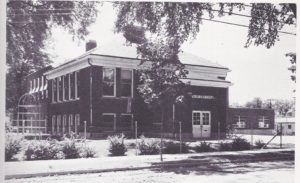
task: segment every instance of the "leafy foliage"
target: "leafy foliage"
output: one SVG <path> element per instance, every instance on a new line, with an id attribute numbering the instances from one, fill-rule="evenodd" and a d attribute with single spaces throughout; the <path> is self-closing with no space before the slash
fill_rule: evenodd
<path id="1" fill-rule="evenodd" d="M 55 140 L 43 140 L 41 141 L 31 141 L 25 151 L 25 155 L 27 160 L 41 160 L 60 159 L 64 159 L 65 157 L 65 155 L 62 150 L 62 146 Z"/>
<path id="2" fill-rule="evenodd" d="M 125 154 L 127 150 L 127 148 L 124 142 L 125 137 L 124 134 L 120 134 L 120 135 L 109 136 L 108 139 L 110 144 L 109 148 L 109 152 L 110 152 L 112 156 L 121 156 L 125 155 Z"/>
<path id="3" fill-rule="evenodd" d="M 169 154 L 176 154 L 180 153 L 180 142 L 172 141 L 165 141 L 164 144 L 164 153 Z M 181 145 L 181 153 L 188 153 L 189 151 L 189 147 L 187 143 L 183 142 Z"/>
<path id="4" fill-rule="evenodd" d="M 233 151 L 249 150 L 250 150 L 250 143 L 245 139 L 238 137 L 236 138 L 234 138 L 232 143 L 231 146 Z"/>
<path id="5" fill-rule="evenodd" d="M 259 149 L 260 149 L 265 146 L 266 142 L 265 144 L 262 140 L 258 140 L 256 141 L 255 142 L 255 147 Z"/>
<path id="6" fill-rule="evenodd" d="M 291 66 L 287 69 L 290 70 L 292 72 L 291 79 L 293 81 L 296 83 L 296 53 L 290 52 L 291 53 L 287 53 L 286 56 L 287 57 L 291 58 L 288 60 L 291 62 Z"/>
<path id="7" fill-rule="evenodd" d="M 193 149 L 197 152 L 209 152 L 213 150 L 211 147 L 211 143 L 205 142 L 207 141 L 204 141 L 200 142 L 200 144 L 196 145 Z"/>
<path id="8" fill-rule="evenodd" d="M 261 98 L 257 97 L 255 98 L 251 101 L 246 103 L 245 106 L 249 108 L 263 108 L 263 102 Z"/>
<path id="9" fill-rule="evenodd" d="M 96 153 L 93 149 L 87 146 L 85 141 L 78 141 L 74 139 L 71 139 L 65 138 L 61 141 L 53 140 L 54 139 L 42 140 L 39 141 L 35 140 L 30 142 L 25 151 L 25 155 L 27 160 L 41 160 L 62 159 L 69 159 L 82 158 L 95 157 Z"/>
<path id="10" fill-rule="evenodd" d="M 51 63 L 48 55 L 44 50 L 46 45 L 46 41 L 51 35 L 51 29 L 58 26 L 62 27 L 76 38 L 83 39 L 88 33 L 88 26 L 96 21 L 97 13 L 96 6 L 97 2 L 67 1 L 44 1 L 40 0 L 32 1 L 22 1 L 8 0 L 7 3 L 7 50 L 6 54 L 8 70 L 7 75 L 7 85 L 6 89 L 7 97 L 7 109 L 15 108 L 17 104 L 18 99 L 24 91 L 22 90 L 25 77 L 30 73 L 46 66 Z"/>
<path id="11" fill-rule="evenodd" d="M 10 134 L 6 133 L 5 138 L 5 161 L 9 161 L 13 160 L 14 156 L 21 152 L 22 148 L 22 143 L 24 139 L 23 136 L 16 135 L 14 134 Z"/>
<path id="12" fill-rule="evenodd" d="M 232 144 L 227 142 L 221 142 L 220 145 L 219 150 L 222 151 L 231 151 L 232 149 Z"/>
<path id="13" fill-rule="evenodd" d="M 160 150 L 160 141 L 158 139 L 150 138 L 146 138 L 143 136 L 141 136 L 140 139 L 141 139 L 138 143 L 137 145 L 141 155 L 151 155 L 158 154 Z"/>

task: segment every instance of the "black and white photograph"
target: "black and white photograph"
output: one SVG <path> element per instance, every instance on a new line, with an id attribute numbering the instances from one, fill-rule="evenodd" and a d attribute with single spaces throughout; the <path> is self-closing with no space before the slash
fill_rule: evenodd
<path id="1" fill-rule="evenodd" d="M 295 152 L 296 136 L 296 95 L 297 91 L 296 78 L 297 6 L 297 2 L 273 1 L 258 2 L 244 1 L 111 1 L 29 0 L 5 0 L 3 9 L 5 16 L 0 18 L 4 28 L 0 32 L 5 41 L 0 41 L 5 50 L 2 68 L 3 76 L 3 116 L 2 120 L 3 132 L 3 167 L 5 183 L 169 183 L 296 183 Z"/>

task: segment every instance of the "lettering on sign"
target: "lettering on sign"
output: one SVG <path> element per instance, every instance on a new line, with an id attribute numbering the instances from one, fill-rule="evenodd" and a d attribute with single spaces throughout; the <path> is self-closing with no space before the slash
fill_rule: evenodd
<path id="1" fill-rule="evenodd" d="M 214 99 L 216 98 L 214 96 L 202 95 L 192 95 L 192 98 L 199 99 L 211 99 L 209 100 Z"/>

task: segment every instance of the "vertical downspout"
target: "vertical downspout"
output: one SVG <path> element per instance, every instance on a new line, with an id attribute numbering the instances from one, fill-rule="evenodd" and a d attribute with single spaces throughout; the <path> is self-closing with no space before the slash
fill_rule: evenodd
<path id="1" fill-rule="evenodd" d="M 90 107 L 89 105 L 90 109 L 90 126 L 92 126 L 92 121 L 93 117 L 92 110 L 92 67 L 93 69 L 92 65 L 93 66 L 90 61 L 91 61 L 89 57 L 88 60 L 88 64 L 91 66 L 90 71 Z"/>

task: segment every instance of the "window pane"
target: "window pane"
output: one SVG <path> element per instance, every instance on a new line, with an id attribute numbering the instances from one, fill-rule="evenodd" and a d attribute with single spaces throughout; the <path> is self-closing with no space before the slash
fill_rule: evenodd
<path id="1" fill-rule="evenodd" d="M 64 77 L 64 90 L 65 100 L 69 100 L 69 90 L 68 86 L 69 84 L 68 75 L 67 75 L 65 76 Z"/>
<path id="2" fill-rule="evenodd" d="M 121 96 L 129 97 L 131 96 L 132 86 L 132 71 L 130 70 L 121 70 Z"/>
<path id="3" fill-rule="evenodd" d="M 72 73 L 70 75 L 70 99 L 75 99 L 75 75 L 76 74 Z"/>
<path id="4" fill-rule="evenodd" d="M 108 96 L 114 96 L 114 69 L 108 68 L 103 68 L 103 95 Z"/>
<path id="5" fill-rule="evenodd" d="M 53 85 L 52 98 L 53 96 L 52 101 L 55 102 L 57 101 L 57 90 L 56 79 L 53 79 L 52 82 Z"/>
<path id="6" fill-rule="evenodd" d="M 75 94 L 77 99 L 79 96 L 79 92 L 78 94 L 79 90 L 78 91 L 80 83 L 79 80 L 80 82 L 79 77 L 79 72 L 75 72 L 76 76 L 75 78 L 76 80 Z"/>
<path id="7" fill-rule="evenodd" d="M 104 68 L 103 71 L 103 80 L 106 81 L 110 82 L 114 82 L 114 69 L 108 68 Z"/>

